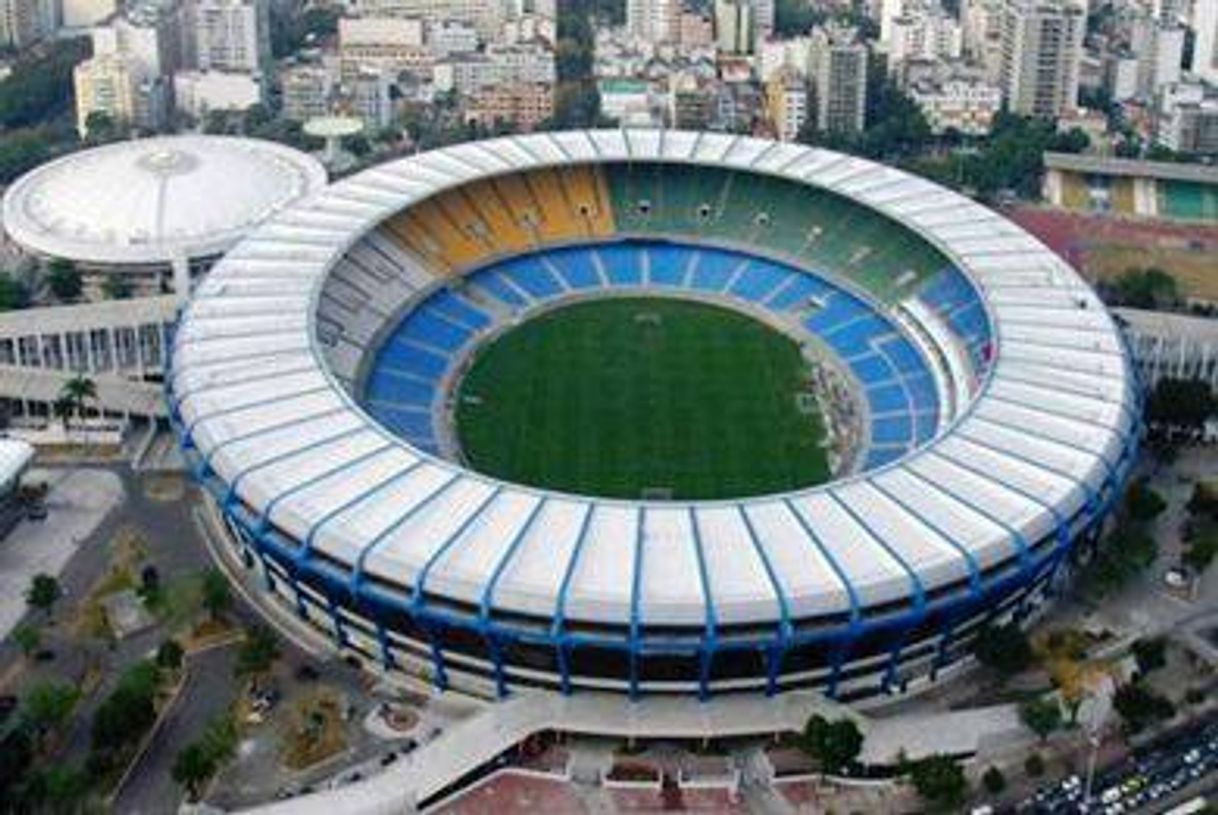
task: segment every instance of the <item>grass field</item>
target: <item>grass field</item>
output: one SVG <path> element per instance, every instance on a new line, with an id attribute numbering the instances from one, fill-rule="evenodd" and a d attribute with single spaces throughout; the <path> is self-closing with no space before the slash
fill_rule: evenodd
<path id="1" fill-rule="evenodd" d="M 660 497 L 708 499 L 762 494 L 822 482 L 828 477 L 820 415 L 800 411 L 796 399 L 804 367 L 796 343 L 761 323 L 735 312 L 705 304 L 657 298 L 606 299 L 567 306 L 526 322 L 482 349 L 460 386 L 456 430 L 467 461 L 477 470 L 516 482 L 583 494 L 625 498 Z"/>

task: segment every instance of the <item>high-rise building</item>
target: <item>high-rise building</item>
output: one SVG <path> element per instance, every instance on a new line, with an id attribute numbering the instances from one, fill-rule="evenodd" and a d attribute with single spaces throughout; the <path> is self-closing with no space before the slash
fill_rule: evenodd
<path id="1" fill-rule="evenodd" d="M 262 74 L 268 70 L 271 58 L 269 32 L 269 0 L 193 0 L 189 10 L 189 24 L 193 32 L 195 67 L 202 71 L 217 70 Z"/>
<path id="2" fill-rule="evenodd" d="M 814 30 L 812 35 L 811 58 L 811 70 L 815 99 L 815 122 L 818 130 L 828 132 L 855 133 L 862 130 L 865 123 L 868 52 L 866 46 L 857 40 L 857 31 L 852 28 L 831 25 Z"/>
<path id="3" fill-rule="evenodd" d="M 1053 118 L 1076 109 L 1082 48 L 1086 22 L 1085 6 L 1077 0 L 1007 0 L 1002 21 L 1002 58 L 1001 85 L 1007 106 L 1012 112 Z"/>
<path id="4" fill-rule="evenodd" d="M 46 33 L 40 30 L 37 4 L 32 0 L 0 0 L 0 46 L 8 48 L 21 49 L 40 39 Z"/>
<path id="5" fill-rule="evenodd" d="M 1218 84 L 1218 3 L 1213 0 L 1199 0 L 1194 4 L 1193 17 L 1193 27 L 1196 37 L 1192 67 L 1192 71 L 1199 77 L 1213 84 Z"/>
<path id="6" fill-rule="evenodd" d="M 167 122 L 170 106 L 172 73 L 179 67 L 180 41 L 177 17 L 170 11 L 148 3 L 131 3 L 123 16 L 117 17 L 106 25 L 95 27 L 91 32 L 93 56 L 75 68 L 74 77 L 77 129 L 82 135 L 86 134 L 89 114 L 104 113 L 116 124 L 154 131 L 162 129 Z"/>
<path id="7" fill-rule="evenodd" d="M 776 0 L 752 0 L 754 11 L 754 25 L 756 42 L 761 42 L 773 36 L 776 24 Z"/>
<path id="8" fill-rule="evenodd" d="M 656 42 L 674 42 L 679 36 L 679 21 L 682 8 L 680 0 L 627 0 L 627 28 L 630 34 L 641 39 Z"/>
<path id="9" fill-rule="evenodd" d="M 794 69 L 785 65 L 766 85 L 766 102 L 769 116 L 775 127 L 777 138 L 782 141 L 795 141 L 808 116 L 808 92 L 806 80 Z"/>
<path id="10" fill-rule="evenodd" d="M 714 8 L 714 16 L 716 45 L 719 51 L 726 54 L 741 55 L 753 53 L 756 40 L 754 31 L 755 19 L 755 8 L 748 0 L 716 0 Z"/>

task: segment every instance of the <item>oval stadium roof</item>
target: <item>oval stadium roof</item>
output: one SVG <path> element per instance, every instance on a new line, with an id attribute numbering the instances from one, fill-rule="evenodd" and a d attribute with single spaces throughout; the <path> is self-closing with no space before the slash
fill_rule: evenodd
<path id="1" fill-rule="evenodd" d="M 489 610 L 613 624 L 687 625 L 712 616 L 724 625 L 852 611 L 932 591 L 1020 555 L 1090 503 L 1118 465 L 1137 421 L 1135 380 L 1121 335 L 1097 296 L 1066 263 L 1017 226 L 968 198 L 891 167 L 820 149 L 721 134 L 668 131 L 607 130 L 518 136 L 456 146 L 384 164 L 329 186 L 321 195 L 276 217 L 227 255 L 200 286 L 176 336 L 172 388 L 183 425 L 212 472 L 263 522 L 353 572 Z M 994 362 L 979 395 L 939 437 L 889 466 L 794 493 L 718 502 L 611 502 L 506 484 L 421 452 L 377 424 L 338 383 L 323 358 L 314 313 L 321 285 L 350 245 L 384 219 L 448 187 L 533 167 L 627 160 L 685 162 L 777 175 L 833 191 L 902 223 L 939 248 L 973 281 L 993 320 Z"/>
<path id="2" fill-rule="evenodd" d="M 124 141 L 74 153 L 33 169 L 9 188 L 3 199 L 4 228 L 14 240 L 34 252 L 94 264 L 165 264 L 180 254 L 192 259 L 222 253 L 274 213 L 302 200 L 326 185 L 325 169 L 315 158 L 297 150 L 265 140 L 217 136 L 186 135 Z"/>

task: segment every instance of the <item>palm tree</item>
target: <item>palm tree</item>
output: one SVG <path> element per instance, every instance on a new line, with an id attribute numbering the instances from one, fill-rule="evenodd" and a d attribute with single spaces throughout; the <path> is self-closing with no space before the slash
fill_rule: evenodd
<path id="1" fill-rule="evenodd" d="M 52 404 L 52 413 L 62 424 L 66 435 L 69 423 L 69 419 L 73 411 L 74 407 L 73 401 L 66 396 L 60 395 Z"/>
<path id="2" fill-rule="evenodd" d="M 95 400 L 97 396 L 96 383 L 88 377 L 82 374 L 77 374 L 65 382 L 62 387 L 56 404 L 57 409 L 60 401 L 64 402 L 64 409 L 69 407 L 84 423 L 86 403 Z"/>

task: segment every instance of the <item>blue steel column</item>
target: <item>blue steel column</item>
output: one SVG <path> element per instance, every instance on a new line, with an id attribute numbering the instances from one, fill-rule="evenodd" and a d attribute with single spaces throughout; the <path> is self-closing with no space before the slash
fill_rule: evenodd
<path id="1" fill-rule="evenodd" d="M 566 604 L 568 592 L 576 570 L 594 509 L 590 503 L 586 509 L 575 540 L 575 544 L 567 563 L 557 594 L 553 620 L 550 631 L 556 652 L 556 660 L 559 667 L 561 692 L 565 695 L 571 694 L 570 661 L 568 651 L 571 647 L 566 630 Z"/>

